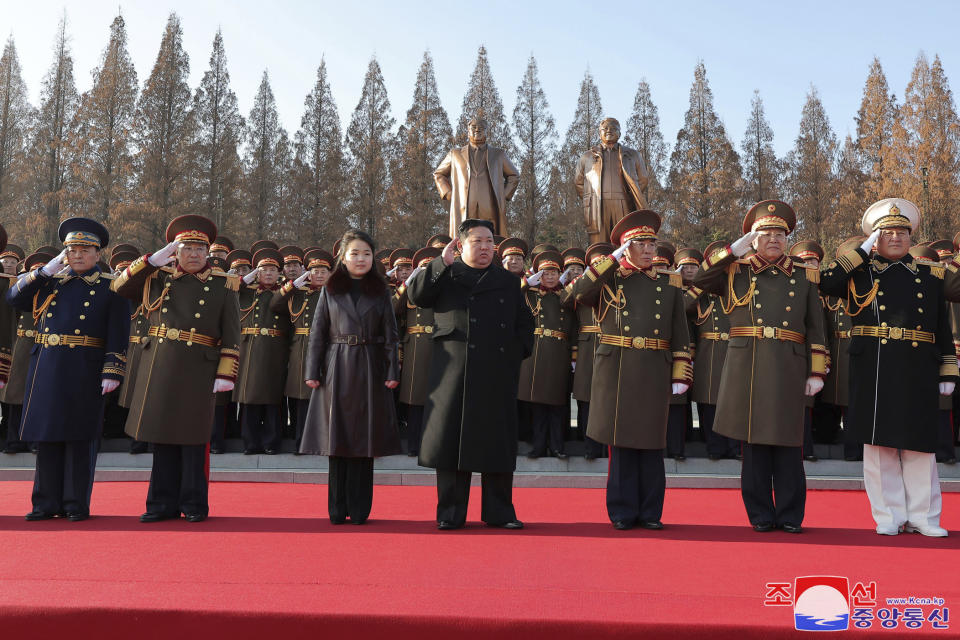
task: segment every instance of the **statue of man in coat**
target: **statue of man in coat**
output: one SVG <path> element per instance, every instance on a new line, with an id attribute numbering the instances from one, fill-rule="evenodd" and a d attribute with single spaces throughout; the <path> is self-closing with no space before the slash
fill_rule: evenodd
<path id="1" fill-rule="evenodd" d="M 480 118 L 474 118 L 468 124 L 469 145 L 451 149 L 433 173 L 436 185 L 442 198 L 450 202 L 449 236 L 456 237 L 461 221 L 473 218 L 491 221 L 495 235 L 508 236 L 506 222 L 506 202 L 511 199 L 519 183 L 519 173 L 503 150 L 487 144 L 487 122 Z"/>
<path id="2" fill-rule="evenodd" d="M 614 118 L 606 118 L 599 124 L 600 145 L 593 146 L 580 156 L 575 177 L 575 184 L 578 194 L 583 200 L 585 226 L 591 243 L 608 242 L 614 226 L 630 212 L 647 208 L 646 196 L 648 181 L 648 173 L 643 159 L 637 150 L 619 144 L 621 130 L 619 122 Z"/>
<path id="3" fill-rule="evenodd" d="M 493 224 L 486 220 L 467 219 L 460 224 L 457 239 L 448 244 L 441 255 L 411 277 L 406 287 L 411 304 L 433 310 L 435 324 L 419 464 L 437 469 L 438 501 L 438 529 L 458 529 L 464 526 L 472 472 L 481 472 L 483 497 L 481 518 L 488 526 L 521 529 L 512 501 L 512 478 L 516 463 L 518 433 L 516 403 L 521 361 L 532 353 L 535 323 L 515 276 L 494 262 Z M 462 255 L 454 257 L 458 247 Z"/>

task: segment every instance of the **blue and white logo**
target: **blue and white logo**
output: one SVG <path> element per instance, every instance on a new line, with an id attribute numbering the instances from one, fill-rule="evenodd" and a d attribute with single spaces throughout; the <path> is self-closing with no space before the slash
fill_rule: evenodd
<path id="1" fill-rule="evenodd" d="M 796 629 L 807 631 L 835 631 L 849 629 L 849 591 L 847 578 L 834 576 L 808 576 L 797 578 L 795 584 L 794 616 Z"/>

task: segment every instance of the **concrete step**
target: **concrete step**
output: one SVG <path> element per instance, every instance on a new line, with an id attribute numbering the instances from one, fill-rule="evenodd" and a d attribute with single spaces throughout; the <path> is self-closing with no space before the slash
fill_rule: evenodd
<path id="1" fill-rule="evenodd" d="M 328 460 L 322 456 L 298 456 L 288 453 L 273 455 L 244 455 L 240 452 L 211 455 L 211 480 L 229 482 L 280 482 L 325 484 L 327 480 Z M 530 459 L 525 456 L 518 456 L 515 487 L 564 487 L 603 488 L 606 484 L 608 461 L 602 458 L 590 461 L 578 456 L 572 456 L 564 460 L 549 458 Z M 709 460 L 705 458 L 689 457 L 681 462 L 668 458 L 664 461 L 668 487 L 693 488 L 739 488 L 740 464 L 738 460 Z M 863 490 L 862 462 L 822 459 L 816 462 L 804 462 L 808 488 Z M 136 455 L 114 451 L 104 451 L 99 454 L 96 475 L 96 481 L 145 481 L 149 479 L 152 457 L 149 453 Z M 434 471 L 417 465 L 417 458 L 400 455 L 378 458 L 375 462 L 375 483 L 385 485 L 435 485 Z M 32 480 L 36 456 L 29 453 L 0 455 L 0 480 Z M 938 464 L 942 491 L 960 491 L 960 465 Z M 475 475 L 473 481 L 478 484 L 479 476 Z"/>

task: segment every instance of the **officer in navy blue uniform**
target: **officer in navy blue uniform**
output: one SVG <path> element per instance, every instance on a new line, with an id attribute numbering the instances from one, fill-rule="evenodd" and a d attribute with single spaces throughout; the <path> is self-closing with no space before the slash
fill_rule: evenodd
<path id="1" fill-rule="evenodd" d="M 109 243 L 108 231 L 97 222 L 86 218 L 70 218 L 61 223 L 58 232 L 65 249 L 49 263 L 21 276 L 6 294 L 7 301 L 14 307 L 31 313 L 36 320 L 36 335 L 28 369 L 21 425 L 21 439 L 39 443 L 32 500 L 33 510 L 26 516 L 26 520 L 43 520 L 63 515 L 73 522 L 88 518 L 98 444 L 103 424 L 105 395 L 118 387 L 125 373 L 125 353 L 128 343 L 130 320 L 129 304 L 110 290 L 112 276 L 102 272 L 98 264 L 100 249 Z"/>

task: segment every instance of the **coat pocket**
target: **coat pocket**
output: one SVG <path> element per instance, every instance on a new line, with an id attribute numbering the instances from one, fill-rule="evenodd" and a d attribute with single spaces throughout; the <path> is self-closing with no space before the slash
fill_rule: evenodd
<path id="1" fill-rule="evenodd" d="M 595 356 L 608 356 L 612 353 L 613 349 L 613 345 L 603 344 L 598 344 L 595 352 Z"/>

